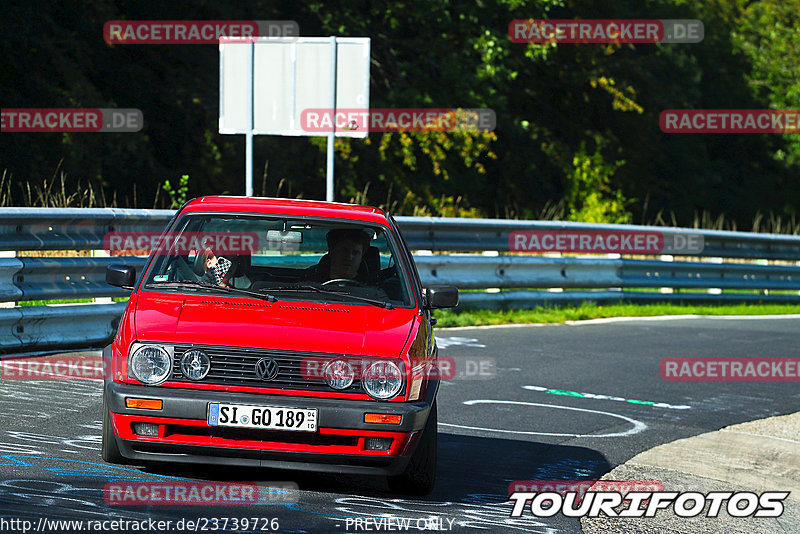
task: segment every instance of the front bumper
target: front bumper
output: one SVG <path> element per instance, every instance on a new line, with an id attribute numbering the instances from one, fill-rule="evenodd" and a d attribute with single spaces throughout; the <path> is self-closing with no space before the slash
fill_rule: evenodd
<path id="1" fill-rule="evenodd" d="M 120 452 L 126 458 L 142 462 L 157 461 L 183 463 L 206 463 L 292 469 L 327 472 L 390 475 L 400 473 L 405 467 L 427 419 L 438 385 L 435 381 L 429 383 L 424 400 L 405 403 L 386 403 L 297 396 L 270 395 L 209 390 L 162 388 L 123 384 L 109 381 L 105 385 L 105 405 L 109 411 Z M 207 425 L 207 409 L 210 402 L 259 405 L 296 408 L 316 408 L 318 412 L 318 431 L 313 433 L 215 427 Z M 164 403 L 161 410 L 126 408 L 125 397 L 161 399 Z M 401 414 L 401 423 L 397 425 L 364 423 L 364 413 Z M 131 429 L 134 422 L 148 422 L 159 424 L 159 437 L 136 436 Z M 366 450 L 365 441 L 371 437 L 392 438 L 392 444 L 387 451 Z"/>

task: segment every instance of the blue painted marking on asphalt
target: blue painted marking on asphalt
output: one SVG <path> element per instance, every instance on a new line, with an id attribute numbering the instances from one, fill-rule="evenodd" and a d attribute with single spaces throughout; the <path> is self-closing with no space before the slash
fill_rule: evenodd
<path id="1" fill-rule="evenodd" d="M 536 477 L 540 479 L 564 480 L 568 480 L 584 478 L 595 478 L 604 473 L 604 463 L 596 460 L 562 459 L 557 462 L 545 465 L 536 469 Z"/>
<path id="2" fill-rule="evenodd" d="M 8 464 L 0 464 L 0 466 L 32 466 L 34 465 L 17 459 L 12 455 L 2 455 L 0 458 L 11 461 L 16 463 Z"/>
<path id="3" fill-rule="evenodd" d="M 100 467 L 89 467 L 82 469 L 71 469 L 67 467 L 42 467 L 42 469 L 60 476 L 77 476 L 101 478 L 105 477 L 107 482 L 141 481 L 172 480 L 213 484 L 218 481 L 207 481 L 173 476 L 144 473 L 134 469 L 80 460 L 53 457 L 33 456 L 22 456 L 27 458 L 68 462 Z M 17 465 L 27 467 L 36 467 L 36 465 L 16 459 L 20 456 L 14 455 L 4 455 L 0 457 L 17 463 L 7 465 Z M 292 493 L 288 490 L 271 488 L 270 493 L 287 494 Z M 279 506 L 283 503 L 260 503 L 256 504 Z M 120 472 L 131 473 L 127 475 Z"/>
<path id="4" fill-rule="evenodd" d="M 72 470 L 65 467 L 59 468 L 54 468 L 42 467 L 43 470 L 50 471 L 62 476 L 70 475 L 74 476 L 78 475 L 92 477 L 102 476 L 103 471 L 110 475 L 117 475 L 123 477 L 118 480 L 147 480 L 148 477 L 161 480 L 165 479 L 169 480 L 192 481 L 194 479 L 147 473 L 142 473 L 135 469 L 123 467 L 114 467 L 101 463 L 55 457 L 19 455 L 5 455 L 1 457 L 15 462 L 19 458 L 24 458 L 38 460 L 53 460 L 63 462 L 67 462 L 89 466 L 96 466 L 102 469 L 92 468 L 84 468 L 84 470 Z M 18 464 L 28 467 L 35 467 L 35 465 L 26 462 Z M 123 473 L 131 473 L 127 477 Z M 115 481 L 116 479 L 110 479 L 108 481 Z"/>

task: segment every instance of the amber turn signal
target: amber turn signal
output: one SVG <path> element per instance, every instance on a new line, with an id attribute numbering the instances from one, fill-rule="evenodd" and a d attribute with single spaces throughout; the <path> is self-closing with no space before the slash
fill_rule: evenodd
<path id="1" fill-rule="evenodd" d="M 129 408 L 148 409 L 157 410 L 161 410 L 163 405 L 163 401 L 159 399 L 146 399 L 126 398 L 126 406 Z"/>
<path id="2" fill-rule="evenodd" d="M 396 414 L 387 414 L 367 413 L 364 417 L 364 423 L 375 423 L 396 424 L 400 424 L 402 415 Z"/>

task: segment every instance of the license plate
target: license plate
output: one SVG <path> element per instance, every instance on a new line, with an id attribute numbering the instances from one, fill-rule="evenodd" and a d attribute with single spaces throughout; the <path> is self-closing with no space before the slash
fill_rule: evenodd
<path id="1" fill-rule="evenodd" d="M 210 426 L 220 426 L 290 431 L 315 432 L 317 428 L 317 409 L 298 409 L 292 408 L 216 403 L 209 403 L 207 421 Z"/>

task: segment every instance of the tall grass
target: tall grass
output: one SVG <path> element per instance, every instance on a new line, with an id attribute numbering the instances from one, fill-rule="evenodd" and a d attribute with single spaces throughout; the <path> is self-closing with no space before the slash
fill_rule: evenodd
<path id="1" fill-rule="evenodd" d="M 18 183 L 24 207 L 139 207 L 134 185 L 133 199 L 126 198 L 120 202 L 115 192 L 108 198 L 104 189 L 89 181 L 84 185 L 80 180 L 68 189 L 67 176 L 60 168 L 60 163 L 52 177 L 44 179 L 41 184 Z M 484 215 L 478 210 L 465 205 L 461 196 L 436 198 L 430 203 L 433 207 L 421 204 L 408 196 L 404 198 L 393 198 L 393 189 L 390 184 L 385 200 L 376 203 L 369 193 L 369 183 L 362 189 L 348 199 L 352 203 L 374 205 L 394 215 L 407 215 L 457 217 L 480 217 Z M 723 230 L 740 230 L 762 233 L 800 235 L 800 221 L 795 215 L 785 216 L 778 214 L 757 212 L 748 228 L 740 228 L 736 221 L 723 214 L 715 215 L 706 210 L 695 212 L 690 227 L 698 229 Z M 507 206 L 497 210 L 498 215 L 508 219 L 526 218 L 555 221 L 567 220 L 566 202 L 562 199 L 557 201 L 547 201 L 538 211 L 520 210 L 515 206 Z M 640 224 L 651 226 L 681 226 L 674 212 L 659 211 L 653 217 L 646 217 L 646 200 Z M 14 206 L 20 196 L 12 194 L 12 176 L 5 169 L 0 177 L 0 207 Z M 292 196 L 291 183 L 283 179 L 277 184 L 276 196 Z M 159 183 L 152 208 L 168 207 L 169 199 L 159 194 L 163 187 Z M 265 197 L 267 168 L 265 166 L 261 194 Z"/>
<path id="2" fill-rule="evenodd" d="M 12 192 L 12 175 L 5 169 L 0 177 L 0 207 L 20 206 L 19 199 L 24 207 L 51 207 L 64 208 L 68 207 L 91 208 L 96 207 L 103 208 L 120 207 L 133 208 L 138 207 L 136 183 L 134 187 L 132 200 L 126 197 L 122 202 L 118 201 L 116 191 L 108 199 L 104 188 L 96 185 L 91 181 L 84 183 L 79 180 L 74 184 L 68 184 L 66 173 L 57 169 L 52 178 L 45 178 L 40 185 L 29 182 L 18 182 L 19 192 L 16 196 Z M 166 207 L 165 203 L 170 200 L 159 196 L 162 186 L 159 182 L 156 192 L 153 208 Z"/>

